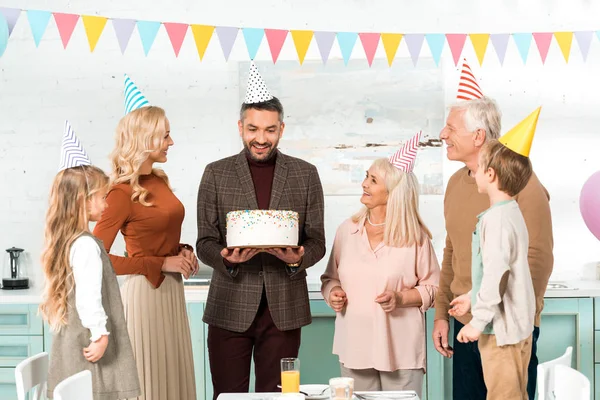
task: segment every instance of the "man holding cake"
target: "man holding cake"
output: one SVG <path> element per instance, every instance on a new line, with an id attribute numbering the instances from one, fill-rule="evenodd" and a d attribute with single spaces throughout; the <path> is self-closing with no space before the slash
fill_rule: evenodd
<path id="1" fill-rule="evenodd" d="M 214 269 L 203 319 L 209 326 L 208 335 L 209 360 L 215 399 L 223 392 L 248 392 L 251 358 L 253 354 L 256 374 L 255 388 L 256 392 L 277 392 L 280 379 L 280 358 L 297 357 L 300 345 L 301 327 L 311 323 L 311 318 L 305 270 L 319 261 L 325 255 L 324 214 L 323 192 L 316 166 L 282 153 L 276 148 L 284 130 L 283 108 L 279 100 L 270 94 L 255 64 L 252 61 L 245 100 L 241 108 L 238 126 L 244 149 L 238 154 L 207 165 L 200 184 L 197 207 L 198 227 L 197 252 L 202 262 Z"/>

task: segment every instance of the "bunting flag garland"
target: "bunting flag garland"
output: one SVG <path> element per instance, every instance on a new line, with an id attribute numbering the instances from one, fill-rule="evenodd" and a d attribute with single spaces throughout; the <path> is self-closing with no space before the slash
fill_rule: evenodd
<path id="1" fill-rule="evenodd" d="M 86 32 L 91 52 L 93 52 L 107 22 L 107 18 L 103 17 L 95 16 L 82 15 L 82 19 Z"/>
<path id="2" fill-rule="evenodd" d="M 574 38 L 584 63 L 588 57 L 594 37 L 600 41 L 600 30 L 544 32 L 472 33 L 343 32 L 223 26 L 113 18 L 103 16 L 75 14 L 42 10 L 23 10 L 18 8 L 0 7 L 3 29 L 8 31 L 7 44 L 0 48 L 5 49 L 10 43 L 10 38 L 21 15 L 24 11 L 35 44 L 38 48 L 53 16 L 64 50 L 68 47 L 72 37 L 79 30 L 78 25 L 82 25 L 89 44 L 90 52 L 94 51 L 109 19 L 111 20 L 117 41 L 122 54 L 126 52 L 133 32 L 137 27 L 144 53 L 148 55 L 163 24 L 176 58 L 178 57 L 189 28 L 192 33 L 199 58 L 201 62 L 212 39 L 218 40 L 225 61 L 228 61 L 241 29 L 250 60 L 256 58 L 265 36 L 273 63 L 277 62 L 289 33 L 299 61 L 302 66 L 314 37 L 323 64 L 327 63 L 336 38 L 345 66 L 349 62 L 359 37 L 368 65 L 372 66 L 381 43 L 389 66 L 393 64 L 403 38 L 412 62 L 416 66 L 421 55 L 423 43 L 426 42 L 435 64 L 439 66 L 443 54 L 450 54 L 456 67 L 461 59 L 468 38 L 478 61 L 482 66 L 491 46 L 502 66 L 507 53 L 519 54 L 525 65 L 531 51 L 531 41 L 535 41 L 534 51 L 538 53 L 544 65 L 553 45 L 559 49 L 566 63 L 569 63 Z M 508 43 L 512 39 L 516 48 L 509 49 Z M 83 24 L 77 24 L 81 18 Z"/>
<path id="3" fill-rule="evenodd" d="M 187 33 L 188 27 L 189 25 L 181 23 L 163 23 L 168 35 L 174 51 L 177 58 L 184 40 Z"/>

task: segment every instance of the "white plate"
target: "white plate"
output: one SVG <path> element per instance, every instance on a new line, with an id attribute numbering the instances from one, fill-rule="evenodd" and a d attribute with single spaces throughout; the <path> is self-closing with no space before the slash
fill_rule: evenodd
<path id="1" fill-rule="evenodd" d="M 321 384 L 305 384 L 300 386 L 300 391 L 307 393 L 309 396 L 305 399 L 315 399 L 313 400 L 322 399 L 329 399 L 329 386 Z M 325 392 L 324 389 L 328 389 Z"/>

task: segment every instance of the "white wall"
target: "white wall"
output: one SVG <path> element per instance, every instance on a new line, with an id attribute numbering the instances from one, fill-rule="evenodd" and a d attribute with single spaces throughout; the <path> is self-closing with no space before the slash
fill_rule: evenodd
<path id="1" fill-rule="evenodd" d="M 0 65 L 0 247 L 22 246 L 30 252 L 29 272 L 37 286 L 42 282 L 39 262 L 48 189 L 57 167 L 64 118 L 68 118 L 96 164 L 108 170 L 108 156 L 113 144 L 113 130 L 122 114 L 122 73 L 129 73 L 152 103 L 165 107 L 170 118 L 175 145 L 165 167 L 187 211 L 182 241 L 194 244 L 196 238 L 195 219 L 196 192 L 205 164 L 240 150 L 236 127 L 239 94 L 237 62 L 248 58 L 241 32 L 228 63 L 224 61 L 217 38 L 212 38 L 203 62 L 199 61 L 190 31 L 176 59 L 166 33 L 162 27 L 147 58 L 135 30 L 125 55 L 121 55 L 110 21 L 92 55 L 80 20 L 67 49 L 63 49 L 53 18 L 38 49 L 34 44 L 25 13 L 21 14 Z M 140 19 L 221 25 L 294 29 L 407 32 L 506 32 L 598 29 L 599 3 L 588 0 L 517 0 L 488 2 L 459 0 L 430 1 L 302 0 L 264 0 L 259 3 L 237 0 L 212 2 L 107 0 L 94 7 L 84 0 L 3 0 L 2 6 Z M 504 113 L 504 132 L 539 105 L 544 105 L 531 157 L 538 175 L 551 194 L 555 241 L 555 279 L 581 276 L 584 264 L 600 260 L 600 245 L 583 224 L 578 208 L 579 191 L 586 178 L 600 168 L 598 128 L 600 44 L 594 36 L 587 63 L 583 63 L 575 39 L 568 66 L 554 41 L 544 67 L 532 42 L 529 61 L 524 65 L 511 39 L 504 63 L 501 67 L 490 44 L 483 68 L 478 66 L 469 40 L 463 53 L 470 61 L 485 93 L 497 99 Z M 330 244 L 337 224 L 358 207 L 358 199 L 350 197 L 327 198 L 327 236 Z M 441 253 L 444 230 L 440 195 L 422 198 L 424 216 L 435 234 L 437 252 Z M 448 103 L 452 102 L 459 76 L 446 46 L 442 63 Z M 292 40 L 288 37 L 279 59 L 297 59 Z M 351 62 L 366 65 L 363 49 L 358 41 Z M 256 59 L 270 60 L 268 45 L 264 39 Z M 445 181 L 461 165 L 445 161 Z M 321 59 L 314 40 L 306 59 Z M 396 57 L 409 57 L 404 41 Z M 312 270 L 311 278 L 317 279 L 325 262 Z M 381 44 L 375 62 L 384 62 L 385 56 Z M 342 58 L 335 43 L 330 57 Z M 430 56 L 425 43 L 421 56 Z"/>

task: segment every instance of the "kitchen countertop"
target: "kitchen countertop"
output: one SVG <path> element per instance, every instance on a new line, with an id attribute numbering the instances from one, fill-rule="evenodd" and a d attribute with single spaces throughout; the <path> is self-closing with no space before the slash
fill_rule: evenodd
<path id="1" fill-rule="evenodd" d="M 596 280 L 578 280 L 574 281 L 551 281 L 544 298 L 566 298 L 589 297 L 600 297 L 600 281 Z M 0 290 L 0 304 L 39 304 L 41 300 L 41 288 L 35 287 L 25 290 Z M 193 286 L 185 285 L 185 296 L 187 302 L 206 302 L 208 291 L 208 284 Z M 309 280 L 308 284 L 310 300 L 323 300 L 322 296 L 320 292 L 320 282 L 310 282 Z"/>

